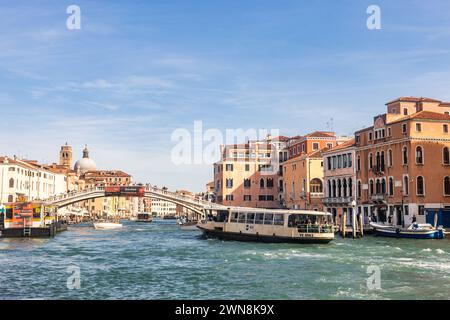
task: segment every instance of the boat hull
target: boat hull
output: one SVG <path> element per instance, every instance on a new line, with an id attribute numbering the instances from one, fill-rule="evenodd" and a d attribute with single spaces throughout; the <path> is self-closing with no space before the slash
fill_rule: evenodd
<path id="1" fill-rule="evenodd" d="M 424 232 L 406 231 L 398 230 L 391 230 L 375 229 L 375 235 L 378 236 L 389 237 L 394 238 L 398 238 L 421 239 L 444 239 L 445 236 L 443 231 L 437 230 L 436 230 Z"/>
<path id="2" fill-rule="evenodd" d="M 97 229 L 104 230 L 119 229 L 123 227 L 123 225 L 118 223 L 94 223 L 94 228 Z"/>
<path id="3" fill-rule="evenodd" d="M 322 244 L 328 243 L 333 240 L 333 237 L 327 238 L 320 238 L 298 237 L 269 236 L 268 235 L 254 234 L 231 232 L 225 232 L 221 230 L 215 230 L 207 229 L 197 226 L 203 233 L 206 238 L 215 238 L 223 240 L 253 242 L 276 243 L 287 243 Z"/>

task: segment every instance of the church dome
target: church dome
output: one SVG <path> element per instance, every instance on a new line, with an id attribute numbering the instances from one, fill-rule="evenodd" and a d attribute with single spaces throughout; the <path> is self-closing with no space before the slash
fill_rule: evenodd
<path id="1" fill-rule="evenodd" d="M 89 152 L 86 145 L 86 147 L 83 151 L 83 158 L 79 160 L 75 163 L 74 170 L 83 174 L 87 172 L 88 171 L 95 171 L 96 169 L 96 164 L 93 160 L 89 158 Z"/>

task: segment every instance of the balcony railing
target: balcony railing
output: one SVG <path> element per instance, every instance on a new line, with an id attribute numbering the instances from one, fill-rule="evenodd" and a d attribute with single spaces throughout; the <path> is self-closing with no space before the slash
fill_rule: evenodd
<path id="1" fill-rule="evenodd" d="M 351 197 L 326 197 L 322 199 L 322 202 L 325 204 L 349 204 L 354 199 Z"/>
<path id="2" fill-rule="evenodd" d="M 374 201 L 382 201 L 386 200 L 386 194 L 374 194 L 372 195 L 371 196 L 371 200 Z"/>
<path id="3" fill-rule="evenodd" d="M 311 198 L 323 198 L 323 192 L 311 192 L 310 195 Z"/>

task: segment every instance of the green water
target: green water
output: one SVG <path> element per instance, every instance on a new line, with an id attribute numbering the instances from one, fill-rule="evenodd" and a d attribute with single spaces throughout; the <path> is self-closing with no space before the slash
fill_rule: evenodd
<path id="1" fill-rule="evenodd" d="M 52 239 L 0 239 L 0 299 L 19 299 L 450 299 L 450 240 L 419 240 L 393 239 L 368 236 L 357 240 L 336 238 L 332 243 L 325 245 L 274 244 L 229 242 L 201 239 L 199 231 L 181 231 L 173 221 L 156 221 L 149 223 L 125 222 L 122 230 L 99 231 L 89 227 L 74 227 Z M 377 266 L 380 271 L 380 289 L 369 289 L 367 283 L 369 266 Z M 67 278 L 72 275 L 67 268 L 77 266 L 80 271 L 80 288 L 67 289 Z"/>

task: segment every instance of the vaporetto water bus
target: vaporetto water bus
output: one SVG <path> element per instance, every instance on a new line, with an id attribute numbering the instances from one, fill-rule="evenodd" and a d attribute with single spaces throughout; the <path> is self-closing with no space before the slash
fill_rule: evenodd
<path id="1" fill-rule="evenodd" d="M 334 239 L 332 217 L 331 213 L 318 211 L 296 210 L 267 209 L 249 208 L 237 208 L 233 207 L 226 210 L 213 210 L 205 209 L 206 215 L 206 219 L 196 226 L 203 232 L 206 237 L 214 237 L 225 240 L 299 243 L 327 243 Z"/>

